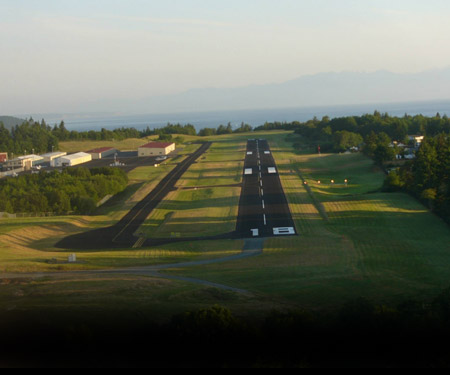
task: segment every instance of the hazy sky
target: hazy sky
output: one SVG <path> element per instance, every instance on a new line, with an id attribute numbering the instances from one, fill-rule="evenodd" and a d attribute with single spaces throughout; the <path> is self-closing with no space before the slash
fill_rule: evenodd
<path id="1" fill-rule="evenodd" d="M 86 108 L 113 99 L 136 98 L 180 92 L 191 88 L 214 87 L 231 87 L 278 82 L 320 72 L 360 71 L 369 72 L 383 69 L 395 72 L 413 72 L 450 66 L 450 1 L 444 0 L 186 0 L 0 0 L 0 83 L 0 114 L 60 112 L 81 112 Z"/>

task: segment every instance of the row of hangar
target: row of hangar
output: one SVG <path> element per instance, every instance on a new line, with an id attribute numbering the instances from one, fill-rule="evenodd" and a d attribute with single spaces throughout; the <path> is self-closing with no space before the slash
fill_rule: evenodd
<path id="1" fill-rule="evenodd" d="M 31 154 L 8 160 L 8 155 L 5 153 L 3 157 L 3 170 L 14 170 L 18 169 L 29 170 L 33 169 L 45 164 L 51 167 L 61 167 L 74 166 L 86 163 L 95 160 L 114 157 L 119 152 L 116 148 L 108 147 L 103 147 L 83 152 L 79 152 L 71 154 L 64 152 L 53 152 L 40 155 Z M 141 157 L 162 156 L 167 156 L 176 149 L 175 143 L 151 142 L 139 147 L 137 151 L 137 156 Z"/>

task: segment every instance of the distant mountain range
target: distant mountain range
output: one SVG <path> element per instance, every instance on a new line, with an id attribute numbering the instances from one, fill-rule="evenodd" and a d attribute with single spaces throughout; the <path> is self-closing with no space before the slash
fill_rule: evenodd
<path id="1" fill-rule="evenodd" d="M 159 114 L 194 113 L 217 111 L 264 110 L 295 108 L 361 105 L 369 105 L 393 103 L 437 101 L 450 100 L 450 68 L 431 70 L 418 73 L 404 74 L 394 73 L 384 70 L 373 72 L 333 72 L 308 75 L 284 82 L 260 85 L 254 85 L 230 88 L 198 88 L 171 95 L 146 97 L 139 99 L 134 98 L 124 99 L 102 99 L 86 102 L 82 107 L 83 113 L 98 113 Z M 13 126 L 19 119 L 9 120 L 6 116 L 1 118 L 7 127 Z M 73 109 L 74 114 L 82 111 Z"/>
<path id="2" fill-rule="evenodd" d="M 10 116 L 0 116 L 0 122 L 3 123 L 6 128 L 10 130 L 12 128 L 17 125 L 18 125 L 22 124 L 25 120 L 18 118 Z"/>
<path id="3" fill-rule="evenodd" d="M 450 68 L 434 70 L 411 74 L 399 74 L 386 71 L 379 71 L 371 73 L 348 72 L 334 73 L 323 73 L 301 77 L 287 82 L 262 85 L 255 85 L 233 88 L 213 88 L 193 89 L 179 94 L 147 98 L 125 104 L 128 110 L 144 113 L 164 113 L 225 110 L 260 109 L 315 106 L 344 105 L 435 100 L 450 99 Z"/>

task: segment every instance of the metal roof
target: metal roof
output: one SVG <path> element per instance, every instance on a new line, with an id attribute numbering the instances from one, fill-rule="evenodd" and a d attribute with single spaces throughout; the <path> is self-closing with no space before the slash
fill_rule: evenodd
<path id="1" fill-rule="evenodd" d="M 115 148 L 111 147 L 103 147 L 101 148 L 94 149 L 92 150 L 86 152 L 88 153 L 101 153 L 112 150 L 115 150 Z"/>
<path id="2" fill-rule="evenodd" d="M 138 148 L 166 148 L 175 144 L 173 142 L 171 143 L 155 142 L 151 142 L 149 143 L 141 146 Z"/>

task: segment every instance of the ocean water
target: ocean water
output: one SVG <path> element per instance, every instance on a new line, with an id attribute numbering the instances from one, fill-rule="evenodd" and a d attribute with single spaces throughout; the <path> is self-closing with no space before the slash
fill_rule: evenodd
<path id="1" fill-rule="evenodd" d="M 112 113 L 84 114 L 45 114 L 31 115 L 36 120 L 44 119 L 50 125 L 58 124 L 63 120 L 68 129 L 81 131 L 106 129 L 111 130 L 122 127 L 133 127 L 139 130 L 149 127 L 153 129 L 163 127 L 168 123 L 193 124 L 197 130 L 208 127 L 213 128 L 231 123 L 233 127 L 238 127 L 243 122 L 255 127 L 262 125 L 266 122 L 277 122 L 307 121 L 316 117 L 320 119 L 324 116 L 329 116 L 330 118 L 348 116 L 360 116 L 368 113 L 371 114 L 376 110 L 382 113 L 387 113 L 392 116 L 416 115 L 433 116 L 437 113 L 450 115 L 450 101 L 429 101 L 424 102 L 369 104 L 338 106 L 306 107 L 278 109 L 265 109 L 218 111 L 163 114 L 116 114 Z"/>

